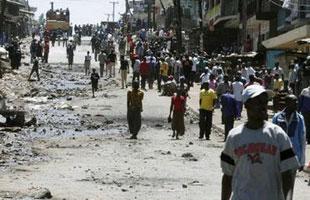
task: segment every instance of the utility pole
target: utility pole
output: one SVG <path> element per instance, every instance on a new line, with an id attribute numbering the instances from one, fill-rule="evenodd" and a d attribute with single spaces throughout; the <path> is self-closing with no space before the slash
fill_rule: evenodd
<path id="1" fill-rule="evenodd" d="M 152 4 L 152 0 L 147 0 L 147 4 L 148 2 L 147 6 L 148 20 L 148 29 L 151 29 L 152 24 L 151 26 L 152 23 L 151 20 L 151 16 L 152 8 L 151 10 Z"/>
<path id="2" fill-rule="evenodd" d="M 199 5 L 198 4 L 199 12 L 199 20 L 200 36 L 200 49 L 202 53 L 204 49 L 204 39 L 203 35 L 204 37 L 203 30 L 204 32 L 203 27 L 203 10 L 202 5 L 203 1 L 201 0 L 198 1 Z"/>
<path id="3" fill-rule="evenodd" d="M 109 3 L 113 4 L 113 15 L 112 13 L 113 17 L 113 22 L 115 22 L 115 5 L 120 3 L 117 1 L 112 1 Z"/>
<path id="4" fill-rule="evenodd" d="M 153 7 L 153 29 L 156 29 L 157 28 L 156 21 L 156 7 L 154 2 Z"/>
<path id="5" fill-rule="evenodd" d="M 179 55 L 180 54 L 183 52 L 182 37 L 182 12 L 180 0 L 174 0 L 174 5 L 176 8 L 176 13 L 177 17 L 176 28 L 177 44 L 177 49 L 178 47 L 177 51 Z"/>
<path id="6" fill-rule="evenodd" d="M 247 38 L 247 0 L 242 0 L 242 25 L 241 42 L 243 49 L 244 47 L 244 45 Z"/>
<path id="7" fill-rule="evenodd" d="M 107 17 L 107 21 L 109 22 L 111 14 L 105 14 Z"/>

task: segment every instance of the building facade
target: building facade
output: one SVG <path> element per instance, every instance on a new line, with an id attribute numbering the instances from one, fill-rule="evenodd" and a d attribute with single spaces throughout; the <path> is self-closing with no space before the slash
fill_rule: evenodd
<path id="1" fill-rule="evenodd" d="M 3 30 L 1 34 L 0 32 L 0 43 L 3 44 L 13 37 L 17 37 L 22 38 L 30 35 L 31 33 L 34 20 L 34 16 L 35 8 L 31 7 L 30 6 L 27 0 L 6 0 L 6 2 L 4 5 L 4 0 L 0 0 L 0 10 L 4 9 L 3 18 L 4 18 L 3 23 Z"/>

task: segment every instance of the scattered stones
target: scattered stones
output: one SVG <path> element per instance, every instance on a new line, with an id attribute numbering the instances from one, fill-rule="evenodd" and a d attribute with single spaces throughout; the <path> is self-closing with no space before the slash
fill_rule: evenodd
<path id="1" fill-rule="evenodd" d="M 12 147 L 13 145 L 11 142 L 10 143 L 6 143 L 5 146 L 6 147 Z"/>
<path id="2" fill-rule="evenodd" d="M 185 153 L 181 155 L 183 156 L 182 157 L 188 160 L 189 161 L 194 161 L 194 162 L 198 161 L 198 159 L 194 157 L 191 153 Z"/>
<path id="3" fill-rule="evenodd" d="M 165 126 L 162 124 L 156 124 L 155 127 L 159 128 L 163 128 Z"/>
<path id="4" fill-rule="evenodd" d="M 33 197 L 36 199 L 51 199 L 52 197 L 52 195 L 50 191 L 46 188 L 41 188 L 43 189 L 40 189 L 33 194 Z"/>
<path id="5" fill-rule="evenodd" d="M 115 123 L 111 120 L 107 120 L 106 119 L 105 124 L 110 125 L 108 124 L 112 124 Z"/>
<path id="6" fill-rule="evenodd" d="M 84 109 L 88 109 L 89 106 L 88 105 L 84 105 L 80 108 Z"/>
<path id="7" fill-rule="evenodd" d="M 182 154 L 182 157 L 184 158 L 188 158 L 195 157 L 191 154 L 193 153 L 186 153 Z"/>
<path id="8" fill-rule="evenodd" d="M 69 96 L 65 99 L 68 101 L 71 101 L 72 99 L 73 98 Z"/>
<path id="9" fill-rule="evenodd" d="M 196 180 L 192 182 L 187 185 L 196 186 L 203 186 L 203 184 Z"/>
<path id="10" fill-rule="evenodd" d="M 182 188 L 187 188 L 188 186 L 186 184 L 182 184 Z"/>

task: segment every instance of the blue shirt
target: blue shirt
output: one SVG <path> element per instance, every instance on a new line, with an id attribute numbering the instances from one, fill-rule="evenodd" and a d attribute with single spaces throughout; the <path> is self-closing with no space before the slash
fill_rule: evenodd
<path id="1" fill-rule="evenodd" d="M 310 112 L 310 87 L 303 89 L 300 95 L 299 102 L 299 111 L 303 113 L 307 113 Z"/>
<path id="2" fill-rule="evenodd" d="M 305 150 L 306 140 L 305 125 L 303 116 L 297 112 L 292 113 L 289 120 L 288 119 L 287 121 L 285 109 L 275 115 L 272 120 L 273 123 L 281 127 L 286 133 L 289 137 L 292 143 L 293 147 L 295 153 L 298 158 L 300 166 L 304 166 L 305 162 Z"/>
<path id="3" fill-rule="evenodd" d="M 222 112 L 223 116 L 226 117 L 235 117 L 237 112 L 236 99 L 235 101 L 234 95 L 229 93 L 226 93 L 221 96 Z"/>

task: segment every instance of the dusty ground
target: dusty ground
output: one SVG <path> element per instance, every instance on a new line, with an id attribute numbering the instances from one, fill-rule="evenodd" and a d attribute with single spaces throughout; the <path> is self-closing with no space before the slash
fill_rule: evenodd
<path id="1" fill-rule="evenodd" d="M 11 100 L 9 105 L 17 105 L 30 113 L 29 118 L 33 115 L 38 117 L 39 126 L 26 129 L 16 132 L 0 131 L 0 148 L 1 152 L 0 163 L 0 199 L 32 199 L 43 188 L 47 188 L 51 193 L 54 199 L 100 200 L 107 199 L 127 200 L 136 199 L 163 199 L 167 200 L 212 199 L 220 199 L 221 172 L 219 156 L 223 146 L 222 137 L 214 130 L 210 141 L 199 141 L 197 120 L 192 112 L 188 114 L 186 122 L 186 135 L 180 141 L 172 140 L 170 126 L 166 121 L 169 109 L 169 98 L 160 96 L 156 91 L 147 91 L 144 100 L 143 125 L 138 141 L 128 140 L 126 117 L 126 90 L 121 90 L 117 79 L 106 79 L 100 80 L 100 90 L 95 99 L 91 98 L 89 78 L 83 75 L 82 65 L 77 64 L 72 72 L 67 70 L 65 63 L 64 49 L 60 47 L 52 48 L 50 65 L 43 68 L 41 82 L 26 82 L 29 67 L 25 66 L 14 75 L 7 73 L 1 83 Z M 295 199 L 301 200 L 310 198 L 309 188 L 305 174 L 299 174 L 296 184 Z M 77 63 L 82 63 L 83 57 L 89 46 L 85 45 L 78 48 L 76 53 Z"/>

